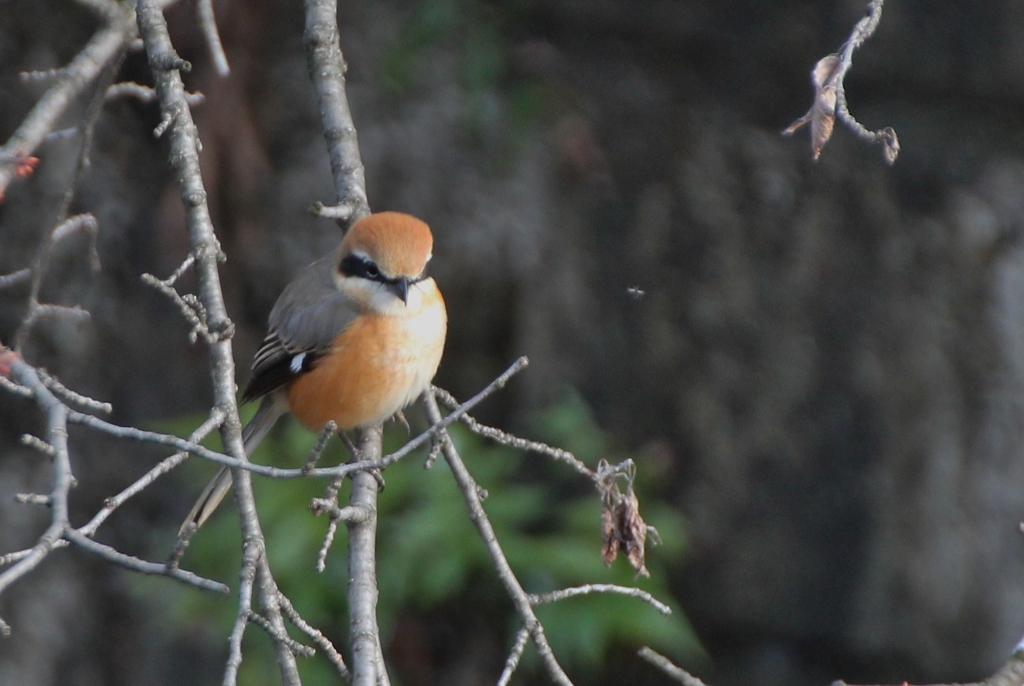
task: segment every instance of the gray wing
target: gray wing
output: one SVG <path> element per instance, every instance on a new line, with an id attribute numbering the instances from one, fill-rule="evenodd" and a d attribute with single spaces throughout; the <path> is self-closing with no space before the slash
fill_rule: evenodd
<path id="1" fill-rule="evenodd" d="M 312 369 L 320 357 L 329 349 L 336 337 L 346 329 L 361 311 L 360 306 L 338 290 L 333 275 L 334 255 L 316 261 L 304 270 L 284 290 L 271 312 L 269 320 L 269 331 L 254 359 L 250 381 L 241 399 L 243 403 L 256 399 L 285 385 L 298 376 Z"/>

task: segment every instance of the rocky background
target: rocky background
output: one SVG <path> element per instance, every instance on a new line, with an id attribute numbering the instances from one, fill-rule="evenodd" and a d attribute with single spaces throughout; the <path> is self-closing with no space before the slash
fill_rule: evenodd
<path id="1" fill-rule="evenodd" d="M 687 559 L 671 581 L 711 660 L 692 667 L 714 684 L 824 684 L 833 681 L 971 681 L 994 672 L 1024 632 L 1024 462 L 1022 452 L 1024 357 L 1024 10 L 1011 1 L 888 0 L 877 34 L 857 53 L 846 85 L 852 111 L 868 128 L 895 127 L 903 150 L 894 168 L 841 127 L 815 164 L 804 131 L 789 140 L 778 133 L 810 105 L 810 67 L 844 41 L 867 5 L 861 0 L 754 2 L 747 0 L 414 0 L 342 4 L 342 41 L 372 207 L 412 212 L 436 231 L 435 274 L 448 300 L 452 333 L 438 382 L 465 397 L 523 353 L 534 363 L 488 417 L 510 425 L 569 385 L 579 389 L 617 441 L 666 475 L 663 494 L 689 521 Z M 214 3 L 233 74 L 224 81 L 214 75 L 189 6 L 170 13 L 177 49 L 196 66 L 186 83 L 208 97 L 195 112 L 204 145 L 204 174 L 227 261 L 223 271 L 242 369 L 258 344 L 269 307 L 292 273 L 336 242 L 338 229 L 304 211 L 315 200 L 331 201 L 332 184 L 303 55 L 301 2 L 222 0 Z M 186 341 L 186 325 L 166 301 L 138 281 L 142 271 L 166 276 L 187 253 L 182 214 L 152 105 L 118 100 L 100 118 L 91 168 L 79 187 L 73 209 L 97 214 L 103 272 L 90 275 L 75 241 L 60 251 L 43 293 L 48 301 L 83 305 L 93 313 L 89 324 L 41 327 L 28 355 L 74 387 L 115 404 L 114 422 L 133 424 L 200 411 L 209 403 L 205 350 Z M 0 644 L 0 683 L 54 685 L 215 682 L 220 649 L 168 626 L 153 632 L 142 605 L 103 564 L 76 556 L 73 565 L 50 562 L 0 599 L 0 614 L 20 629 Z M 0 140 L 8 137 L 43 90 L 17 83 L 18 71 L 63 65 L 88 39 L 95 24 L 74 2 L 0 1 Z M 49 225 L 76 149 L 57 139 L 41 148 L 39 172 L 12 187 L 0 209 L 0 274 L 26 266 Z M 30 545 L 46 515 L 12 503 L 14 492 L 45 489 L 49 472 L 17 439 L 40 422 L 32 409 L 0 394 L 0 552 Z M 123 546 L 144 548 L 148 530 L 174 528 L 191 501 L 169 481 L 110 525 Z M 77 446 L 91 482 L 75 503 L 81 517 L 125 484 L 125 467 L 142 453 L 92 439 Z M 0 340 L 9 340 L 24 309 L 24 290 L 0 291 Z M 123 66 L 123 77 L 148 82 L 145 60 L 136 53 Z M 184 663 L 210 665 L 210 673 L 168 676 Z"/>

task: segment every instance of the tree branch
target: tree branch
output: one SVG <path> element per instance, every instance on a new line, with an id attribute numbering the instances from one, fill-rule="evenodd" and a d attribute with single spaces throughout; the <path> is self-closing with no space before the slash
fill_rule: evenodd
<path id="1" fill-rule="evenodd" d="M 139 0 L 137 12 L 139 33 L 143 38 L 150 65 L 153 71 L 164 121 L 169 121 L 170 159 L 179 179 L 199 287 L 199 297 L 206 314 L 206 327 L 217 340 L 208 340 L 215 406 L 226 418 L 219 431 L 228 454 L 241 461 L 246 461 L 235 395 L 235 370 L 230 341 L 234 327 L 227 314 L 219 277 L 218 260 L 221 252 L 210 217 L 198 159 L 199 142 L 179 71 L 184 64 L 174 51 L 163 15 L 155 0 Z M 255 559 L 260 607 L 276 633 L 286 635 L 283 619 L 276 598 L 277 590 L 265 558 L 265 542 L 256 511 L 250 475 L 247 471 L 235 468 L 232 475 L 243 540 L 243 553 L 246 560 Z M 295 657 L 287 644 L 274 640 L 282 682 L 288 686 L 294 686 L 300 683 Z M 229 667 L 225 673 L 225 686 L 233 686 L 237 675 Z M 250 599 L 240 593 L 239 612 L 248 611 Z"/>
<path id="2" fill-rule="evenodd" d="M 341 50 L 337 21 L 337 0 L 305 0 L 306 20 L 304 38 L 309 73 L 319 105 L 332 173 L 335 183 L 337 204 L 335 218 L 343 225 L 367 215 L 370 211 L 365 189 L 365 172 L 361 161 L 356 132 L 345 92 L 345 73 L 347 69 Z M 348 207 L 348 213 L 338 212 L 338 207 Z"/>
<path id="3" fill-rule="evenodd" d="M 543 627 L 535 615 L 529 596 L 522 587 L 511 568 L 498 541 L 481 502 L 477 484 L 466 468 L 448 434 L 445 430 L 442 435 L 442 451 L 466 502 L 470 518 L 484 542 L 499 577 L 531 637 L 548 674 L 556 683 L 568 686 L 572 683 L 557 661 L 546 638 Z M 440 411 L 433 393 L 429 392 L 423 396 L 428 419 L 434 424 L 441 422 Z"/>
<path id="4" fill-rule="evenodd" d="M 884 159 L 888 165 L 893 165 L 901 149 L 894 129 L 887 127 L 877 131 L 870 131 L 857 121 L 849 111 L 845 93 L 844 79 L 852 64 L 853 53 L 873 34 L 879 24 L 884 0 L 870 0 L 866 16 L 859 21 L 838 53 L 829 55 L 819 60 L 812 72 L 812 82 L 815 88 L 815 99 L 807 113 L 795 121 L 783 131 L 783 135 L 791 135 L 806 124 L 811 124 L 811 142 L 814 159 L 818 159 L 820 153 L 832 134 L 834 121 L 837 117 L 861 139 L 870 143 L 882 143 Z"/>
<path id="5" fill-rule="evenodd" d="M 60 70 L 55 82 L 40 99 L 18 128 L 0 149 L 0 200 L 12 179 L 18 175 L 15 162 L 20 156 L 31 155 L 53 129 L 68 106 L 103 69 L 116 60 L 126 44 L 136 36 L 136 30 L 131 3 L 117 5 L 117 11 L 110 14 L 107 23 L 98 30 L 87 44 L 67 66 Z"/>

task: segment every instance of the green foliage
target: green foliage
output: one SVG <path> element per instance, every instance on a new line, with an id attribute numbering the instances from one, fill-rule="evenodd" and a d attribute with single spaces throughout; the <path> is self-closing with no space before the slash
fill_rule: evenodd
<path id="1" fill-rule="evenodd" d="M 483 440 L 457 426 L 452 435 L 475 479 L 489 494 L 483 503 L 513 569 L 529 592 L 540 593 L 585 583 L 614 583 L 642 588 L 672 604 L 666 581 L 668 567 L 679 564 L 684 548 L 683 524 L 678 513 L 662 503 L 647 503 L 638 477 L 642 515 L 661 532 L 662 544 L 647 550 L 651 578 L 634 580 L 632 570 L 623 558 L 606 570 L 601 558 L 600 500 L 595 490 L 570 469 L 538 455 L 521 453 Z M 379 613 L 384 646 L 400 617 L 453 611 L 484 616 L 509 647 L 518 624 L 484 547 L 467 515 L 465 503 L 442 458 L 427 472 L 417 457 L 410 457 L 385 471 L 386 487 L 380 497 L 378 545 Z M 345 620 L 346 538 L 343 526 L 328 557 L 327 571 L 319 575 L 313 568 L 327 525 L 327 518 L 315 519 L 306 507 L 312 498 L 321 496 L 327 483 L 306 479 L 284 481 L 253 478 L 272 565 L 279 584 L 305 618 L 342 646 L 348 642 Z M 666 618 L 637 598 L 592 594 L 537 608 L 559 660 L 571 670 L 596 673 L 612 650 L 634 650 L 644 643 L 685 663 L 699 654 L 699 647 L 678 606 Z M 579 396 L 572 394 L 536 418 L 537 437 L 569 449 L 591 466 L 603 457 L 615 463 L 626 456 L 615 454 Z M 182 565 L 236 586 L 240 543 L 236 518 L 223 511 L 210 520 L 194 539 Z M 177 589 L 179 621 L 203 626 L 213 642 L 227 635 L 234 617 L 237 598 L 213 599 L 209 594 Z M 258 462 L 301 463 L 316 438 L 289 421 L 265 441 L 253 458 Z M 269 640 L 254 626 L 247 631 L 241 683 L 262 684 L 275 669 Z M 300 660 L 305 684 L 337 683 L 325 659 Z M 212 471 L 211 466 L 194 459 L 188 467 L 197 489 Z M 396 449 L 408 436 L 396 426 L 388 430 L 386 449 Z M 339 441 L 320 464 L 331 464 L 345 458 Z M 538 669 L 535 653 L 528 648 L 523 669 Z"/>

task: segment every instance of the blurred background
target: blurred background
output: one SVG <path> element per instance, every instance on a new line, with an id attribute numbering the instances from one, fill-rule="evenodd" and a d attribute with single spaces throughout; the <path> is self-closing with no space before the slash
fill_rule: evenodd
<path id="1" fill-rule="evenodd" d="M 778 133 L 811 105 L 810 69 L 839 47 L 866 10 L 866 1 L 556 0 L 382 0 L 341 4 L 341 34 L 371 207 L 416 213 L 435 230 L 434 273 L 448 301 L 451 334 L 437 382 L 465 399 L 522 354 L 532 365 L 479 412 L 482 420 L 575 450 L 586 461 L 636 459 L 641 507 L 666 542 L 649 550 L 650 588 L 677 611 L 669 621 L 632 599 L 572 601 L 540 615 L 577 684 L 668 683 L 633 653 L 646 642 L 716 685 L 975 681 L 995 671 L 1024 632 L 1024 463 L 1021 459 L 1024 365 L 1024 9 L 1012 1 L 888 0 L 877 32 L 857 54 L 846 84 L 852 113 L 869 128 L 895 127 L 903 148 L 895 167 L 840 126 L 815 164 L 804 130 L 789 140 Z M 187 434 L 200 423 L 211 399 L 205 349 L 187 341 L 187 325 L 167 300 L 139 280 L 144 271 L 165 277 L 185 258 L 188 241 L 155 105 L 120 99 L 107 105 L 97 127 L 91 167 L 79 182 L 72 209 L 97 215 L 102 272 L 89 272 L 84 237 L 62 243 L 44 284 L 45 300 L 90 309 L 88 324 L 56 320 L 37 329 L 26 356 L 78 390 L 114 404 L 113 421 Z M 338 227 L 305 211 L 315 201 L 333 202 L 333 188 L 302 46 L 302 2 L 218 0 L 214 3 L 232 74 L 215 76 L 189 4 L 168 13 L 176 49 L 195 66 L 185 83 L 207 97 L 194 113 L 204 145 L 202 164 L 215 224 L 228 259 L 221 271 L 233 321 L 241 385 L 276 296 L 294 272 L 337 243 Z M 219 684 L 235 601 L 128 574 L 78 553 L 61 551 L 0 597 L 0 613 L 15 631 L 0 643 L 0 684 Z M 396 684 L 493 684 L 517 627 L 441 465 L 426 473 L 412 460 L 388 471 L 380 537 L 382 623 Z M 595 496 L 565 469 L 462 437 L 514 565 L 531 592 L 587 581 L 634 582 L 624 560 L 603 569 Z M 344 643 L 344 539 L 338 541 L 323 576 L 312 565 L 326 524 L 303 509 L 324 485 L 258 481 L 272 563 L 297 606 L 339 643 Z M 97 25 L 87 11 L 68 1 L 0 1 L 0 141 L 8 138 L 46 86 L 18 83 L 18 71 L 61 67 L 86 43 Z M 52 221 L 77 154 L 77 137 L 44 143 L 35 175 L 10 187 L 0 210 L 0 275 L 27 266 Z M 18 437 L 42 429 L 35 407 L 0 393 L 0 553 L 29 547 L 43 529 L 49 513 L 13 502 L 14 492 L 49 490 L 51 471 Z M 213 468 L 197 461 L 163 479 L 111 517 L 98 539 L 149 559 L 165 559 L 179 523 Z M 71 436 L 78 485 L 71 520 L 78 525 L 167 453 L 76 429 Z M 236 585 L 238 525 L 223 512 L 190 548 L 184 565 Z M 286 423 L 258 459 L 302 458 L 314 438 Z M 245 684 L 269 683 L 266 641 L 255 628 L 247 635 Z M 0 291 L 0 339 L 8 343 L 24 312 L 27 290 Z M 122 66 L 122 78 L 151 83 L 144 56 L 135 53 Z M 320 657 L 302 663 L 307 684 L 335 683 Z M 534 659 L 517 683 L 543 683 Z M 61 124 L 75 126 L 88 99 L 80 99 Z"/>

